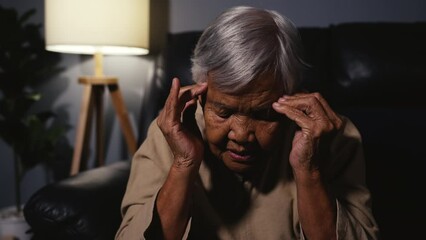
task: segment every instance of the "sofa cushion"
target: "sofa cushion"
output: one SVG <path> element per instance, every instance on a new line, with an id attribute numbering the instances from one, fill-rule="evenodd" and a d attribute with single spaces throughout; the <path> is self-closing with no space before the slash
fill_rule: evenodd
<path id="1" fill-rule="evenodd" d="M 120 207 L 122 198 L 124 194 L 130 169 L 130 161 L 122 161 L 84 172 L 56 183 L 50 184 L 37 191 L 29 200 L 25 206 L 24 211 L 25 218 L 31 227 L 35 239 L 46 240 L 58 240 L 77 239 L 81 240 L 90 239 L 113 239 L 121 221 Z"/>

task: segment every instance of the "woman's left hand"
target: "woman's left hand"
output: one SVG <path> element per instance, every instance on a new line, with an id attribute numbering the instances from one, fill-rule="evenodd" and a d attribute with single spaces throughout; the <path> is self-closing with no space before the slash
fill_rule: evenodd
<path id="1" fill-rule="evenodd" d="M 326 134 L 337 130 L 342 127 L 342 120 L 330 107 L 323 97 L 318 93 L 302 93 L 291 96 L 284 96 L 278 99 L 277 102 L 273 103 L 273 107 L 277 112 L 285 115 L 296 123 L 301 128 L 296 131 L 293 139 L 292 148 L 289 159 L 291 165 L 294 171 L 310 172 L 319 170 L 319 158 L 318 154 L 319 150 L 319 144 Z"/>

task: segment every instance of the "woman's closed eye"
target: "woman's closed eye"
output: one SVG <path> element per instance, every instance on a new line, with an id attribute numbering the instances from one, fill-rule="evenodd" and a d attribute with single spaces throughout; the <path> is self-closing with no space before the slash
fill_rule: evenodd
<path id="1" fill-rule="evenodd" d="M 255 119 L 265 121 L 278 121 L 281 117 L 282 119 L 282 115 L 277 112 L 272 108 L 266 108 L 268 109 L 264 109 L 256 111 L 252 113 L 252 117 Z"/>
<path id="2" fill-rule="evenodd" d="M 228 118 L 234 113 L 230 110 L 226 109 L 220 109 L 215 111 L 216 115 L 222 118 Z"/>

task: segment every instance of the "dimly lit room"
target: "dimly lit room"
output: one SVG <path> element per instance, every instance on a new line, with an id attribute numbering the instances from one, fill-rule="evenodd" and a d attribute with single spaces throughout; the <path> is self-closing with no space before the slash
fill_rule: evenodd
<path id="1" fill-rule="evenodd" d="M 425 182 L 422 178 L 426 174 L 426 108 L 426 0 L 301 0 L 173 0 L 0 0 L 0 240 L 105 239 L 366 239 L 422 239 L 426 213 Z"/>

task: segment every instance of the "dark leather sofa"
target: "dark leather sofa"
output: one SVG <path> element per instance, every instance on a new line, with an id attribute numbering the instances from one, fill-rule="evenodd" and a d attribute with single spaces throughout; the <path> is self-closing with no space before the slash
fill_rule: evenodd
<path id="1" fill-rule="evenodd" d="M 319 91 L 338 112 L 351 118 L 362 134 L 367 166 L 367 183 L 372 193 L 373 211 L 380 228 L 383 239 L 422 239 L 426 215 L 425 182 L 423 178 L 426 174 L 426 82 L 426 23 L 358 23 L 334 25 L 324 28 L 299 28 L 305 51 L 305 59 L 311 66 L 304 74 L 304 86 L 311 91 Z M 120 221 L 119 209 L 129 172 L 129 160 L 96 169 L 87 171 L 66 180 L 48 185 L 35 193 L 25 206 L 24 214 L 34 233 L 34 239 L 112 239 Z M 170 34 L 167 47 L 164 53 L 164 75 L 158 80 L 162 84 L 155 84 L 153 96 L 149 104 L 156 107 L 147 108 L 146 101 L 142 105 L 142 116 L 155 116 L 165 100 L 172 77 L 179 76 L 187 85 L 191 78 L 189 70 L 190 62 L 189 57 L 200 32 Z M 144 136 L 145 128 L 140 127 L 140 136 Z M 141 121 L 150 122 L 152 117 Z"/>

